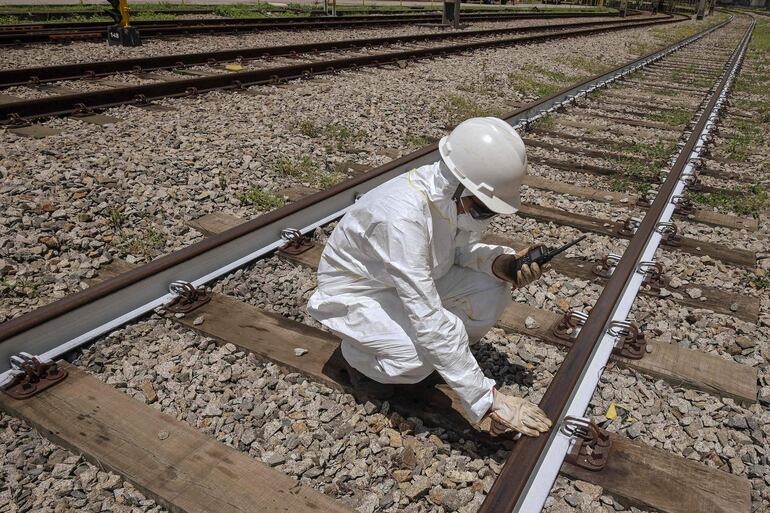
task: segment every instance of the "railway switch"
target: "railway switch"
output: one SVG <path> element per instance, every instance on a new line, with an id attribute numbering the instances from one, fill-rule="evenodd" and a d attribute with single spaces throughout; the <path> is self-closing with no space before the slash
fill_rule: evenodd
<path id="1" fill-rule="evenodd" d="M 128 0 L 108 0 L 112 8 L 107 10 L 107 14 L 112 17 L 115 23 L 108 28 L 107 35 L 107 39 L 110 45 L 121 46 L 141 46 L 141 41 L 138 30 L 134 27 L 130 25 L 129 14 Z"/>

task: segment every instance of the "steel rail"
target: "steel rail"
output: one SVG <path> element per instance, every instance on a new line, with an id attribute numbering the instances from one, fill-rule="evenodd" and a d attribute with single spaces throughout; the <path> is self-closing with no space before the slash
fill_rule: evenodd
<path id="1" fill-rule="evenodd" d="M 145 72 L 180 68 L 199 65 L 210 65 L 222 62 L 242 61 L 250 59 L 283 56 L 294 56 L 302 53 L 332 51 L 409 42 L 440 41 L 448 39 L 461 39 L 517 33 L 525 33 L 541 31 L 554 31 L 615 24 L 616 20 L 601 20 L 597 21 L 557 24 L 542 24 L 517 27 L 431 34 L 417 34 L 376 38 L 356 39 L 261 47 L 183 54 L 177 54 L 106 61 L 67 64 L 55 66 L 46 66 L 5 70 L 0 70 L 0 88 L 49 82 L 53 81 L 100 77 L 123 72 Z M 641 18 L 626 22 L 632 23 L 655 19 L 659 20 L 673 18 L 669 16 L 665 18 Z"/>
<path id="2" fill-rule="evenodd" d="M 434 162 L 439 158 L 437 144 L 432 144 L 362 175 L 251 220 L 224 232 L 159 258 L 145 265 L 44 306 L 0 325 L 0 371 L 4 380 L 9 377 L 10 357 L 20 352 L 26 352 L 53 359 L 150 311 L 172 299 L 167 285 L 180 279 L 200 286 L 270 253 L 282 244 L 281 233 L 285 228 L 296 228 L 306 233 L 342 216 L 359 195 L 414 167 Z M 522 126 L 624 76 L 650 64 L 724 26 L 726 21 L 658 51 L 649 54 L 606 73 L 600 74 L 512 112 L 506 119 L 511 125 Z"/>
<path id="3" fill-rule="evenodd" d="M 421 23 L 440 23 L 442 17 L 437 14 L 408 14 L 402 15 L 348 16 L 342 18 L 320 19 L 316 17 L 304 18 L 262 18 L 240 19 L 190 20 L 159 20 L 137 21 L 132 24 L 140 29 L 142 37 L 177 35 L 226 33 L 245 31 L 328 29 L 373 26 L 388 26 Z M 70 24 L 60 23 L 0 26 L 0 46 L 15 45 L 28 43 L 59 42 L 71 40 L 80 40 L 105 38 L 109 24 L 104 22 L 83 22 Z M 586 17 L 561 14 L 545 15 L 523 15 L 504 13 L 500 14 L 468 14 L 463 16 L 463 20 L 468 21 L 502 22 L 529 19 L 545 19 Z M 609 16 L 603 13 L 601 17 Z"/>
<path id="4" fill-rule="evenodd" d="M 549 434 L 536 438 L 524 437 L 517 442 L 480 508 L 478 513 L 535 513 L 542 509 L 571 443 L 570 437 L 561 431 L 566 416 L 583 417 L 617 338 L 608 334 L 608 328 L 613 321 L 626 319 L 643 279 L 639 271 L 640 260 L 652 260 L 661 239 L 660 228 L 662 223 L 671 219 L 675 206 L 672 200 L 685 186 L 685 178 L 704 143 L 704 136 L 713 126 L 716 115 L 744 55 L 753 29 L 752 23 L 727 63 L 721 78 L 663 184 L 659 189 L 657 195 L 581 329 L 540 402 L 540 406 L 555 423 Z"/>
<path id="5" fill-rule="evenodd" d="M 9 6 L 7 10 L 0 10 L 0 16 L 8 16 L 26 20 L 30 22 L 58 19 L 64 19 L 75 16 L 106 16 L 104 6 L 96 9 L 34 11 Z M 432 13 L 440 12 L 438 5 L 432 8 L 428 5 L 425 6 L 404 6 L 398 9 L 389 9 L 385 10 L 374 7 L 343 9 L 337 8 L 335 16 L 344 17 L 363 15 L 374 15 L 379 14 L 386 15 Z M 178 8 L 163 9 L 145 8 L 141 4 L 137 7 L 131 7 L 131 16 L 139 16 L 151 13 L 156 14 L 178 16 L 201 14 L 215 14 L 217 9 L 210 7 L 197 8 L 193 6 L 184 9 Z M 263 12 L 276 13 L 297 13 L 304 14 L 304 17 L 325 17 L 329 16 L 322 10 L 315 10 L 307 11 L 302 9 L 282 8 L 278 7 L 274 10 L 260 11 L 255 10 L 250 12 L 254 18 L 259 18 Z M 498 12 L 505 14 L 517 14 L 516 10 L 512 9 L 476 8 L 463 6 L 462 13 L 479 13 L 494 14 Z M 553 13 L 521 12 L 521 14 L 531 14 L 535 15 L 544 14 L 563 14 L 561 13 Z M 589 11 L 579 11 L 568 15 L 585 15 Z M 615 15 L 611 12 L 598 12 L 597 15 Z"/>
<path id="6" fill-rule="evenodd" d="M 607 31 L 624 30 L 638 27 L 680 22 L 685 18 L 667 18 L 665 19 L 553 32 L 525 36 L 479 41 L 443 46 L 343 58 L 247 71 L 229 73 L 120 88 L 114 88 L 0 104 L 0 124 L 18 124 L 26 120 L 80 113 L 86 114 L 95 109 L 103 109 L 128 104 L 142 104 L 161 98 L 188 96 L 215 90 L 238 90 L 247 86 L 274 83 L 287 80 L 306 78 L 313 75 L 326 74 L 346 69 L 381 65 L 401 61 L 496 47 L 535 43 L 569 37 L 589 35 Z"/>
<path id="7" fill-rule="evenodd" d="M 429 20 L 441 17 L 440 9 L 436 9 L 432 11 L 420 12 L 410 12 L 406 14 L 396 14 L 386 13 L 374 15 L 365 15 L 351 14 L 339 19 L 332 17 L 325 17 L 321 19 L 317 16 L 291 17 L 214 18 L 202 19 L 156 20 L 134 20 L 131 24 L 139 28 L 144 28 L 156 26 L 192 26 L 190 27 L 225 25 L 250 25 L 257 23 L 268 25 L 295 25 L 316 24 L 320 22 L 332 23 L 357 21 L 362 22 Z M 593 17 L 618 17 L 618 13 L 604 12 L 592 13 L 588 12 L 576 13 L 524 13 L 495 11 L 491 12 L 478 11 L 469 13 L 462 9 L 461 16 L 465 13 L 464 18 L 472 20 L 501 19 L 505 20 L 518 19 L 539 19 Z M 4 31 L 23 31 L 31 29 L 50 29 L 61 30 L 84 29 L 103 29 L 110 22 L 86 22 L 34 23 L 10 25 L 0 25 L 0 29 Z"/>

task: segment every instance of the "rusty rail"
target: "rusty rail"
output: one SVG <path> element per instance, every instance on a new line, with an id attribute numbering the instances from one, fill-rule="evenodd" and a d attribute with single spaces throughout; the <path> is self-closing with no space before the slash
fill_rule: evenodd
<path id="1" fill-rule="evenodd" d="M 454 53 L 520 44 L 534 43 L 569 37 L 588 35 L 608 31 L 624 30 L 631 28 L 680 22 L 687 18 L 671 18 L 636 22 L 631 24 L 624 23 L 498 39 L 477 41 L 444 46 L 344 58 L 248 71 L 225 73 L 210 76 L 74 94 L 34 99 L 0 105 L 0 124 L 23 124 L 24 120 L 72 114 L 87 114 L 93 110 L 128 104 L 144 104 L 152 100 L 163 98 L 190 96 L 213 90 L 236 90 L 249 86 L 302 78 L 366 66 L 377 66 L 400 61 L 427 58 Z"/>
<path id="2" fill-rule="evenodd" d="M 613 24 L 618 22 L 614 19 L 597 21 L 557 24 L 541 24 L 518 27 L 429 34 L 416 34 L 399 36 L 331 41 L 237 49 L 219 51 L 155 56 L 109 61 L 89 62 L 4 70 L 0 70 L 0 88 L 63 80 L 99 77 L 122 72 L 144 72 L 179 68 L 270 57 L 287 56 L 297 56 L 302 53 L 331 51 L 412 42 L 425 42 L 533 32 L 542 31 L 555 31 Z M 651 18 L 637 18 L 629 21 L 629 23 L 641 22 Z M 673 18 L 668 16 L 657 20 Z"/>

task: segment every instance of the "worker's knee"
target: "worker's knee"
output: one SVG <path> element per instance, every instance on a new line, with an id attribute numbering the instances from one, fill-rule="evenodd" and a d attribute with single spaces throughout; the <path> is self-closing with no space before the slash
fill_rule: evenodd
<path id="1" fill-rule="evenodd" d="M 464 323 L 470 342 L 474 343 L 482 338 L 496 324 L 503 312 L 511 303 L 511 285 L 495 278 L 482 273 L 478 273 L 479 286 L 477 290 L 464 296 L 454 298 L 450 305 L 445 306 Z"/>

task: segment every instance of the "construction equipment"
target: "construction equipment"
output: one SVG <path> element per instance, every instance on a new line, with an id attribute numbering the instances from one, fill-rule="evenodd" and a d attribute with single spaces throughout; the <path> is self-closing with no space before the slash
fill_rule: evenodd
<path id="1" fill-rule="evenodd" d="M 107 34 L 107 39 L 110 45 L 123 46 L 137 46 L 141 45 L 141 41 L 138 30 L 134 27 L 130 26 L 128 0 L 108 0 L 112 7 L 107 12 L 113 19 L 115 24 L 109 27 Z"/>

